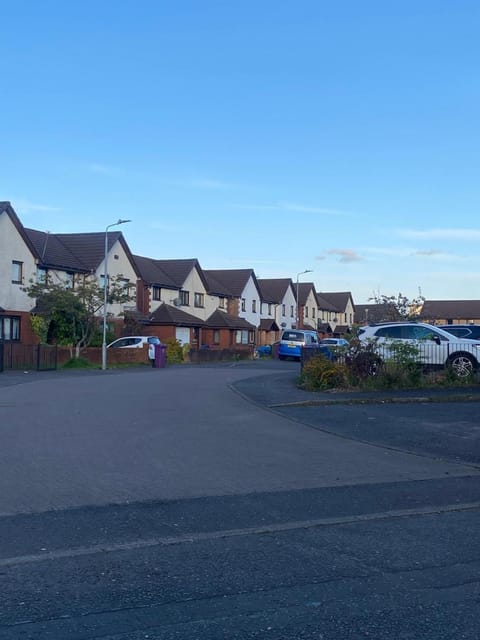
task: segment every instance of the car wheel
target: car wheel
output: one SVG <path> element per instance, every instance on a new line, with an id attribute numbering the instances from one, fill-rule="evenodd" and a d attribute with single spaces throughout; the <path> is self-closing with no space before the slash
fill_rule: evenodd
<path id="1" fill-rule="evenodd" d="M 476 367 L 476 362 L 473 357 L 468 354 L 464 353 L 458 353 L 450 356 L 448 363 L 449 366 L 458 378 L 467 378 L 475 371 Z"/>

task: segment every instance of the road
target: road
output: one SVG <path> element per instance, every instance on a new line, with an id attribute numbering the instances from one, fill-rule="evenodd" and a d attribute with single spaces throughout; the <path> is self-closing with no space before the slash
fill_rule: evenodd
<path id="1" fill-rule="evenodd" d="M 398 398 L 395 404 L 375 397 L 364 403 L 347 398 L 308 394 L 294 388 L 299 365 L 266 360 L 234 365 L 97 372 L 0 375 L 1 490 L 0 495 L 0 638 L 140 640 L 254 638 L 343 640 L 365 638 L 381 640 L 419 638 L 479 640 L 479 613 L 480 440 L 477 397 L 423 399 Z"/>

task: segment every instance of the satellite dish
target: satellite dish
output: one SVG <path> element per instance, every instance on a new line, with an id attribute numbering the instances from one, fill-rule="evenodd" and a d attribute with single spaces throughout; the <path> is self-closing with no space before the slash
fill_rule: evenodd
<path id="1" fill-rule="evenodd" d="M 281 325 L 282 328 L 285 328 L 286 326 L 286 322 L 282 322 Z"/>
<path id="2" fill-rule="evenodd" d="M 181 305 L 181 298 L 179 297 L 175 298 L 173 300 L 174 307 L 175 306 L 177 307 Z"/>

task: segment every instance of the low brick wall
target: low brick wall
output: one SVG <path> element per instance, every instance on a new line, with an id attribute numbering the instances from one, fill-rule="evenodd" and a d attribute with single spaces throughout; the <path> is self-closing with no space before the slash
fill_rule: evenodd
<path id="1" fill-rule="evenodd" d="M 190 350 L 188 357 L 190 362 L 195 364 L 211 362 L 243 360 L 253 359 L 253 348 L 246 349 L 212 349 Z"/>
<path id="2" fill-rule="evenodd" d="M 141 348 L 129 348 L 107 349 L 107 366 L 127 364 L 149 364 L 148 353 L 148 347 L 145 346 Z M 102 366 L 102 347 L 89 347 L 81 350 L 80 357 L 84 358 L 94 365 Z M 72 351 L 66 347 L 58 347 L 58 366 L 65 364 L 72 356 Z"/>

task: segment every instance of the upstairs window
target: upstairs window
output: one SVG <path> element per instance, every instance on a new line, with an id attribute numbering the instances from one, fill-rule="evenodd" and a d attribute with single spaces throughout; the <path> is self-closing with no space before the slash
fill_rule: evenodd
<path id="1" fill-rule="evenodd" d="M 290 310 L 290 317 L 293 318 L 294 316 L 294 305 L 291 305 Z"/>
<path id="2" fill-rule="evenodd" d="M 256 300 L 252 300 L 252 313 L 256 313 Z"/>
<path id="3" fill-rule="evenodd" d="M 187 291 L 182 290 L 179 292 L 180 304 L 182 306 L 189 306 L 189 292 Z"/>
<path id="4" fill-rule="evenodd" d="M 282 304 L 282 316 L 285 316 L 286 314 L 286 309 L 285 304 Z"/>
<path id="5" fill-rule="evenodd" d="M 194 293 L 194 306 L 198 308 L 203 308 L 204 306 L 204 294 L 195 292 L 197 293 Z"/>
<path id="6" fill-rule="evenodd" d="M 225 307 L 225 298 L 223 297 L 219 297 L 219 301 L 218 306 L 220 309 L 224 309 Z"/>
<path id="7" fill-rule="evenodd" d="M 12 261 L 12 283 L 15 284 L 22 284 L 23 280 L 23 263 L 19 261 Z"/>
<path id="8" fill-rule="evenodd" d="M 246 302 L 245 298 L 242 298 L 241 301 L 241 311 L 244 312 L 246 311 Z"/>
<path id="9" fill-rule="evenodd" d="M 161 287 L 157 286 L 153 286 L 152 289 L 152 297 L 154 301 L 161 301 Z"/>
<path id="10" fill-rule="evenodd" d="M 73 273 L 66 273 L 64 277 L 64 283 L 66 288 L 69 289 L 73 289 L 74 282 Z"/>

